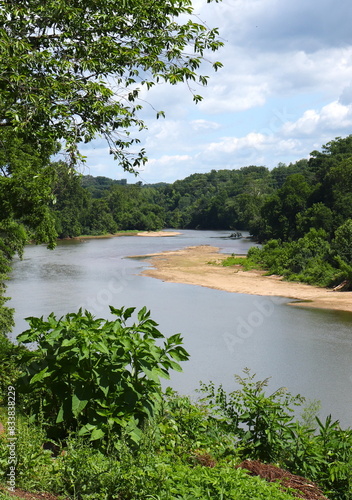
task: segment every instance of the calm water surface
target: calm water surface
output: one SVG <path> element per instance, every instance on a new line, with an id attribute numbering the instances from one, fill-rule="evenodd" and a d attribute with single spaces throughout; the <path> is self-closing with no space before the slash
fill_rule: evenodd
<path id="1" fill-rule="evenodd" d="M 199 385 L 199 381 L 222 383 L 227 390 L 236 389 L 234 374 L 241 374 L 243 368 L 248 367 L 261 379 L 270 377 L 270 390 L 285 386 L 294 394 L 300 393 L 309 399 L 319 399 L 322 404 L 321 417 L 330 413 L 345 426 L 352 426 L 352 314 L 334 311 L 301 308 L 288 305 L 288 299 L 281 297 L 273 298 L 231 293 L 190 285 L 168 283 L 139 275 L 142 270 L 151 265 L 142 259 L 131 259 L 127 257 L 205 244 L 218 247 L 225 253 L 245 253 L 252 244 L 249 239 L 232 240 L 227 238 L 231 232 L 186 230 L 180 236 L 159 238 L 147 237 L 125 237 L 61 242 L 53 252 L 42 246 L 28 246 L 22 261 L 16 261 L 8 288 L 8 295 L 12 297 L 9 305 L 16 309 L 16 326 L 12 338 L 28 327 L 24 317 L 48 315 L 52 311 L 59 315 L 75 311 L 80 307 L 87 308 L 98 317 L 109 317 L 109 306 L 147 306 L 164 334 L 182 333 L 185 347 L 191 355 L 190 361 L 183 364 L 184 373 L 174 373 L 169 384 L 184 394 L 192 394 Z"/>

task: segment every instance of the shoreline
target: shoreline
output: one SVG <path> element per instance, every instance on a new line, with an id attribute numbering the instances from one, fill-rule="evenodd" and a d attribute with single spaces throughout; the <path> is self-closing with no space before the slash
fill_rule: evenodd
<path id="1" fill-rule="evenodd" d="M 265 272 L 260 270 L 243 271 L 240 266 L 224 267 L 217 265 L 211 265 L 210 262 L 221 263 L 227 254 L 221 254 L 218 247 L 205 246 L 188 247 L 184 249 L 133 257 L 142 257 L 147 260 L 153 265 L 152 269 L 145 270 L 140 274 L 169 282 L 180 283 L 201 286 L 225 291 L 233 293 L 240 293 L 253 295 L 285 297 L 296 301 L 288 304 L 298 307 L 305 307 L 352 312 L 352 292 L 338 292 L 301 283 L 284 281 L 280 275 L 264 276 Z"/>
<path id="2" fill-rule="evenodd" d="M 128 236 L 151 237 L 165 237 L 176 236 L 182 234 L 181 232 L 173 231 L 162 230 L 158 231 L 146 231 L 132 230 L 130 231 L 123 231 L 115 233 L 110 234 L 94 235 L 85 235 L 66 238 L 59 239 L 58 241 L 82 240 L 91 239 L 101 239 L 117 237 Z"/>

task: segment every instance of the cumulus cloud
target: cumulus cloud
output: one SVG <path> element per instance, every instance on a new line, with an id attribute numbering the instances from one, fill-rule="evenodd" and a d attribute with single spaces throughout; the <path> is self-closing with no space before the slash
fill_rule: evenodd
<path id="1" fill-rule="evenodd" d="M 214 74 L 209 63 L 202 66 L 202 73 L 210 76 L 208 87 L 202 88 L 192 81 L 191 88 L 186 85 L 171 86 L 166 84 L 157 85 L 148 92 L 142 88 L 140 96 L 144 105 L 141 115 L 149 129 L 139 134 L 141 146 L 146 148 L 149 160 L 141 175 L 143 182 L 172 181 L 195 172 L 208 171 L 212 168 L 238 168 L 252 163 L 273 167 L 279 162 L 296 161 L 335 137 L 348 135 L 352 129 L 352 39 L 350 25 L 352 6 L 351 0 L 310 0 L 225 0 L 208 4 L 203 0 L 193 0 L 197 20 L 205 21 L 209 27 L 218 26 L 226 45 L 217 53 L 206 54 L 211 63 L 220 59 L 225 67 Z M 114 165 L 105 145 L 99 141 L 84 148 L 92 175 L 108 175 L 119 178 L 121 171 Z M 196 106 L 192 101 L 192 92 L 203 95 L 205 99 Z M 166 111 L 166 119 L 155 120 L 156 109 Z"/>
<path id="2" fill-rule="evenodd" d="M 348 105 L 344 105 L 336 100 L 318 110 L 310 109 L 304 112 L 300 118 L 294 122 L 285 123 L 282 129 L 283 133 L 287 136 L 315 135 L 321 133 L 331 132 L 333 134 L 336 130 L 337 134 L 343 130 L 348 133 L 352 126 L 352 104 Z"/>
<path id="3" fill-rule="evenodd" d="M 191 127 L 196 131 L 213 130 L 220 128 L 221 126 L 219 123 L 203 119 L 198 119 L 190 122 Z"/>

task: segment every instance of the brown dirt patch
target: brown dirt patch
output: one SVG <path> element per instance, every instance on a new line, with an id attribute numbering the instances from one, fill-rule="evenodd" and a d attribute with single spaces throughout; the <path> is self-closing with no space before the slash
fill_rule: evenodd
<path id="1" fill-rule="evenodd" d="M 247 470 L 251 476 L 259 476 L 269 482 L 280 482 L 284 488 L 291 488 L 295 490 L 294 495 L 305 500 L 328 500 L 319 487 L 311 481 L 303 477 L 292 474 L 285 470 L 271 464 L 265 464 L 255 460 L 245 460 L 236 468 L 241 468 Z"/>
<path id="2" fill-rule="evenodd" d="M 29 500 L 56 500 L 63 499 L 63 496 L 59 497 L 49 493 L 44 492 L 34 493 L 29 492 L 19 489 L 16 488 L 14 492 L 8 491 L 3 488 L 0 488 L 0 495 L 2 490 L 7 492 L 9 496 L 11 496 L 15 499 L 20 498 L 18 499 Z"/>

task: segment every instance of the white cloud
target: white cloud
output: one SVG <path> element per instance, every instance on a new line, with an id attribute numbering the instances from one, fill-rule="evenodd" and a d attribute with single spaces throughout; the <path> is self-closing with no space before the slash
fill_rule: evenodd
<path id="1" fill-rule="evenodd" d="M 281 161 L 286 163 L 308 156 L 310 152 L 337 136 L 345 136 L 352 132 L 352 41 L 350 25 L 352 6 L 351 0 L 310 0 L 225 0 L 208 4 L 203 0 L 194 0 L 195 12 L 211 27 L 218 26 L 226 45 L 217 53 L 208 55 L 211 61 L 221 60 L 225 67 L 214 74 L 209 64 L 202 65 L 202 72 L 210 76 L 208 87 L 200 88 L 192 82 L 194 92 L 204 96 L 204 100 L 196 106 L 192 101 L 192 91 L 185 85 L 157 85 L 147 92 L 142 88 L 141 97 L 146 105 L 141 115 L 148 125 L 148 130 L 140 134 L 141 147 L 145 147 L 150 160 L 142 172 L 143 182 L 172 181 L 192 173 L 222 168 L 237 168 L 250 164 L 264 164 L 271 167 Z M 108 175 L 120 178 L 121 170 L 114 165 L 105 145 L 100 141 L 94 145 L 85 146 L 83 153 L 87 155 L 92 175 Z M 167 119 L 155 120 L 156 110 L 165 110 Z"/>
<path id="2" fill-rule="evenodd" d="M 294 122 L 289 122 L 284 125 L 282 130 L 286 136 L 315 135 L 325 133 L 329 131 L 338 133 L 345 129 L 352 128 L 352 105 L 345 106 L 337 101 L 334 101 L 324 106 L 319 110 L 310 109 L 304 112 L 303 116 Z M 349 133 L 347 129 L 345 133 Z"/>
<path id="3" fill-rule="evenodd" d="M 191 127 L 196 131 L 213 130 L 219 129 L 221 126 L 219 123 L 202 119 L 198 119 L 190 122 Z"/>

